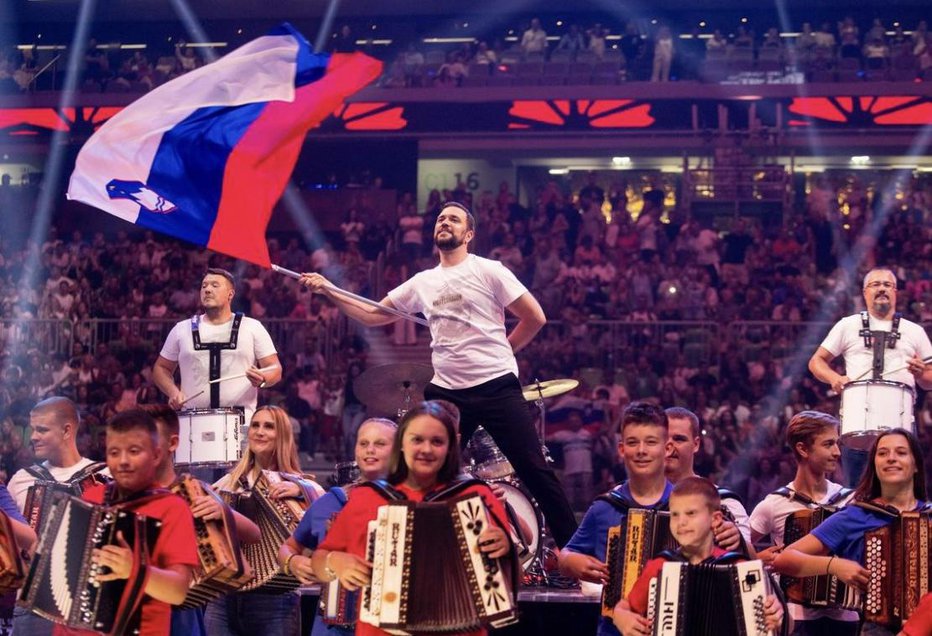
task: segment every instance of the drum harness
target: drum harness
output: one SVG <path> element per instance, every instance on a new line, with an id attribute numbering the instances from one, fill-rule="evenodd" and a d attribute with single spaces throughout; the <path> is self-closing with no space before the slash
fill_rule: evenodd
<path id="1" fill-rule="evenodd" d="M 858 335 L 863 338 L 865 347 L 873 351 L 872 379 L 881 381 L 884 370 L 884 358 L 885 348 L 893 349 L 901 336 L 898 329 L 901 317 L 900 311 L 895 313 L 892 320 L 892 326 L 890 332 L 870 329 L 868 311 L 860 311 L 861 327 Z"/>
<path id="2" fill-rule="evenodd" d="M 221 350 L 233 350 L 237 348 L 239 328 L 244 314 L 238 311 L 234 315 L 229 342 L 220 342 L 202 343 L 200 339 L 199 328 L 200 315 L 194 315 L 191 319 L 192 337 L 195 351 L 207 350 L 209 354 L 209 381 L 220 379 L 221 363 Z M 220 408 L 220 383 L 210 384 L 210 408 Z"/>

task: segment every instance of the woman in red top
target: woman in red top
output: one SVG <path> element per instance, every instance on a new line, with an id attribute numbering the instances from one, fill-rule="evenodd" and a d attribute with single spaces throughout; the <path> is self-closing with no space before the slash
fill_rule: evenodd
<path id="1" fill-rule="evenodd" d="M 423 402 L 405 415 L 398 428 L 389 464 L 390 470 L 388 482 L 411 501 L 419 502 L 432 493 L 438 492 L 457 479 L 460 473 L 460 456 L 454 420 L 451 412 L 436 402 Z M 339 578 L 342 585 L 352 590 L 369 585 L 372 567 L 365 559 L 366 538 L 368 522 L 377 518 L 378 508 L 387 502 L 377 490 L 369 488 L 354 488 L 344 509 L 339 513 L 325 539 L 313 554 L 313 568 L 324 581 Z M 495 524 L 506 518 L 503 505 L 485 484 L 475 484 L 465 489 L 462 494 L 476 493 L 481 495 L 494 522 L 485 527 L 479 537 L 480 549 L 493 558 L 503 557 L 513 549 L 505 529 Z M 388 633 L 378 628 L 359 621 L 356 635 L 379 635 Z M 485 634 L 485 629 L 465 633 L 471 636 Z"/>

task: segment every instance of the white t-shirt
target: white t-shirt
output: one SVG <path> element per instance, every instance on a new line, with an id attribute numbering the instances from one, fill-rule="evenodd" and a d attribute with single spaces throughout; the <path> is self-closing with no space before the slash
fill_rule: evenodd
<path id="1" fill-rule="evenodd" d="M 835 324 L 821 345 L 833 355 L 844 357 L 846 374 L 851 380 L 866 373 L 863 379 L 871 379 L 870 370 L 873 364 L 873 349 L 864 346 L 864 338 L 858 335 L 861 328 L 861 314 L 855 314 L 843 318 Z M 895 373 L 887 372 L 906 366 L 909 359 L 916 355 L 922 360 L 932 355 L 932 344 L 924 329 L 920 325 L 901 318 L 898 329 L 901 336 L 894 349 L 885 348 L 883 380 L 898 382 L 914 387 L 916 378 L 905 368 Z M 892 331 L 892 321 L 877 319 L 869 315 L 869 328 L 874 331 Z"/>
<path id="2" fill-rule="evenodd" d="M 780 545 L 784 543 L 784 534 L 786 518 L 792 513 L 806 508 L 805 504 L 777 494 L 769 494 L 755 507 L 750 516 L 749 524 L 754 533 L 764 536 L 769 535 L 774 545 Z M 857 612 L 841 610 L 825 610 L 809 609 L 795 603 L 789 603 L 789 613 L 796 620 L 815 620 L 822 617 L 843 621 L 858 621 Z M 825 504 L 841 490 L 843 486 L 828 480 L 828 488 L 825 496 L 816 503 Z M 846 504 L 852 495 L 833 505 Z M 786 487 L 793 490 L 793 482 L 789 482 Z"/>
<path id="3" fill-rule="evenodd" d="M 24 508 L 28 490 L 38 479 L 24 469 L 19 469 L 10 479 L 7 485 L 8 490 L 15 500 L 20 510 L 25 512 Z M 64 467 L 52 467 L 47 460 L 40 464 L 49 471 L 57 482 L 67 482 L 74 475 L 89 465 L 97 463 L 90 459 L 82 458 L 72 466 Z M 104 468 L 101 474 L 109 476 L 109 470 Z"/>
<path id="4" fill-rule="evenodd" d="M 424 314 L 430 324 L 434 384 L 449 389 L 463 389 L 475 386 L 509 373 L 518 374 L 517 363 L 506 333 L 504 308 L 528 291 L 513 273 L 500 263 L 470 254 L 463 262 L 453 267 L 438 266 L 419 273 L 387 294 L 396 308 L 406 312 Z"/>
<path id="5" fill-rule="evenodd" d="M 178 363 L 181 375 L 181 390 L 188 398 L 205 389 L 203 394 L 185 403 L 185 409 L 210 408 L 209 361 L 209 350 L 195 351 L 191 320 L 187 319 L 178 323 L 172 328 L 160 353 L 165 359 Z M 240 324 L 236 349 L 222 350 L 220 354 L 220 377 L 245 373 L 248 368 L 258 364 L 258 360 L 277 353 L 269 334 L 257 320 L 244 316 Z M 220 383 L 220 405 L 224 407 L 239 406 L 246 408 L 247 423 L 257 404 L 258 389 L 245 377 L 224 381 Z M 221 325 L 213 325 L 204 320 L 198 322 L 201 344 L 230 341 L 233 319 Z"/>

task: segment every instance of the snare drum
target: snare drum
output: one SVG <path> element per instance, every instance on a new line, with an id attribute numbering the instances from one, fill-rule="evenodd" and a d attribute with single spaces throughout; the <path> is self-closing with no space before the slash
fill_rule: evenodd
<path id="1" fill-rule="evenodd" d="M 229 467 L 241 458 L 246 439 L 246 427 L 243 409 L 235 407 L 213 409 L 192 409 L 179 411 L 179 445 L 175 452 L 175 465 L 212 467 Z"/>
<path id="2" fill-rule="evenodd" d="M 843 386 L 840 413 L 842 442 L 850 447 L 859 447 L 865 444 L 869 447 L 877 433 L 884 430 L 900 427 L 914 431 L 913 416 L 914 390 L 906 384 L 883 380 L 864 380 L 849 383 Z"/>
<path id="3" fill-rule="evenodd" d="M 494 481 L 504 479 L 514 475 L 515 471 L 509 461 L 497 446 L 489 433 L 479 425 L 474 433 L 469 443 L 470 454 L 474 465 L 473 474 L 479 478 L 488 481 Z"/>
<path id="4" fill-rule="evenodd" d="M 541 531 L 543 527 L 543 520 L 542 515 L 533 501 L 522 489 L 507 482 L 498 482 L 497 487 L 503 488 L 505 492 L 505 506 L 509 521 L 515 531 L 512 537 L 522 566 L 526 570 L 541 551 Z"/>

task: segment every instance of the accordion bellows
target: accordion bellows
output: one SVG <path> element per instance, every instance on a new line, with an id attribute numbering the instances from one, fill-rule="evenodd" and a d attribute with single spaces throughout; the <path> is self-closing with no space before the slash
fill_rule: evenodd
<path id="1" fill-rule="evenodd" d="M 832 608 L 854 610 L 861 610 L 862 596 L 858 589 L 848 586 L 835 576 L 826 574 L 818 576 L 799 578 L 781 575 L 780 584 L 788 600 L 812 608 Z M 800 510 L 789 515 L 785 521 L 784 544 L 788 546 L 805 536 L 835 512 L 835 509 L 820 508 Z"/>
<path id="2" fill-rule="evenodd" d="M 501 627 L 517 621 L 517 606 L 514 596 L 514 582 L 506 573 L 507 558 L 492 559 L 479 550 L 479 535 L 490 522 L 487 511 L 480 495 L 472 494 L 444 501 L 427 503 L 395 502 L 380 506 L 377 520 L 369 522 L 366 558 L 373 564 L 371 587 L 364 588 L 359 620 L 395 634 L 414 632 L 444 632 L 476 629 L 484 625 Z"/>
<path id="3" fill-rule="evenodd" d="M 226 594 L 236 591 L 253 578 L 253 571 L 248 561 L 243 555 L 237 535 L 234 520 L 230 514 L 226 514 L 221 519 L 209 520 L 194 518 L 198 554 L 200 563 L 194 573 L 192 583 L 182 607 L 189 608 L 202 606 L 214 599 Z M 196 499 L 208 494 L 198 480 L 188 475 L 184 475 L 171 486 L 170 490 L 181 497 L 190 507 Z"/>
<path id="4" fill-rule="evenodd" d="M 18 547 L 10 518 L 4 513 L 0 511 L 0 594 L 5 594 L 22 586 L 25 578 L 24 564 L 21 551 Z"/>
<path id="5" fill-rule="evenodd" d="M 653 636 L 770 636 L 774 633 L 766 628 L 764 610 L 767 597 L 772 593 L 771 581 L 760 560 L 728 564 L 711 563 L 694 565 L 680 562 L 665 562 L 661 574 L 652 581 L 648 615 L 653 621 Z"/>
<path id="6" fill-rule="evenodd" d="M 296 589 L 300 584 L 297 578 L 282 571 L 278 559 L 279 548 L 293 533 L 310 505 L 305 498 L 297 499 L 293 498 L 273 499 L 269 496 L 269 487 L 283 480 L 277 472 L 262 470 L 251 490 L 237 493 L 221 491 L 221 495 L 228 504 L 255 522 L 260 529 L 261 537 L 260 542 L 245 544 L 241 547 L 246 559 L 253 568 L 254 577 L 239 589 L 249 591 L 261 588 L 265 593 L 284 593 Z"/>
<path id="7" fill-rule="evenodd" d="M 60 491 L 47 496 L 43 509 L 38 544 L 24 587 L 24 591 L 20 604 L 38 615 L 65 626 L 113 634 L 131 634 L 138 619 L 138 610 L 143 599 L 149 550 L 154 546 L 161 524 L 158 520 L 117 508 L 94 505 Z M 101 583 L 95 579 L 100 571 L 91 558 L 92 550 L 110 544 L 117 544 L 117 532 L 121 532 L 134 554 L 134 565 L 129 578 Z"/>

